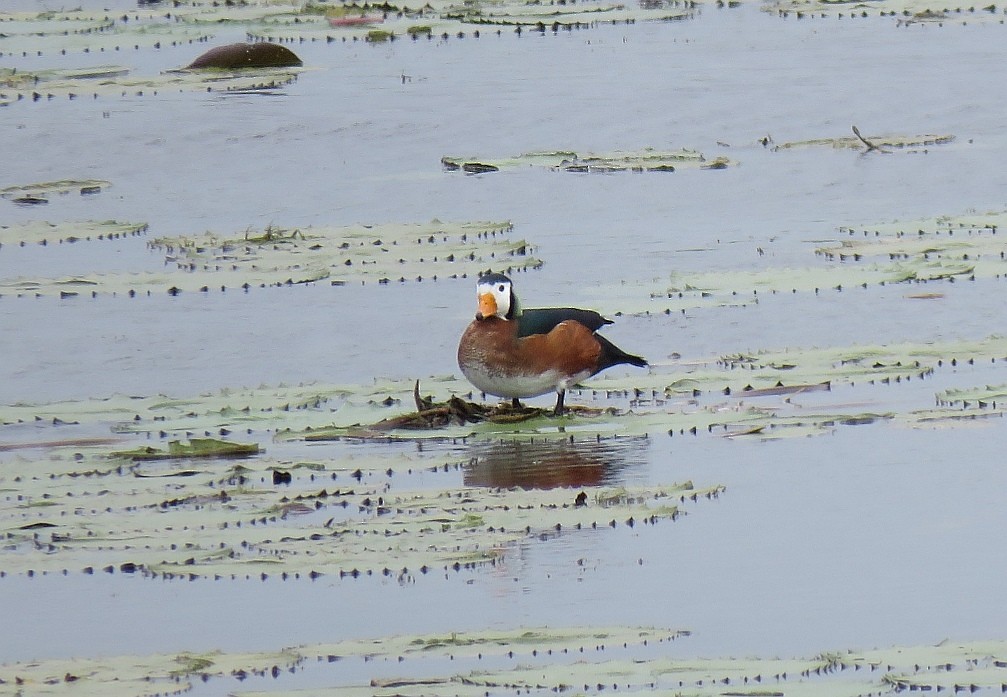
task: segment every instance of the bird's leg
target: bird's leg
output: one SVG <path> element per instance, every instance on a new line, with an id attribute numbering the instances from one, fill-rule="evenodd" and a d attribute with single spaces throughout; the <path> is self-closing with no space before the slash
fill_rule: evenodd
<path id="1" fill-rule="evenodd" d="M 523 407 L 518 398 L 514 397 L 516 398 L 512 398 L 512 409 L 517 410 L 523 410 Z"/>
<path id="2" fill-rule="evenodd" d="M 557 393 L 557 400 L 556 405 L 554 411 L 554 416 L 559 416 L 563 415 L 564 411 L 564 402 L 565 390 L 560 389 Z"/>

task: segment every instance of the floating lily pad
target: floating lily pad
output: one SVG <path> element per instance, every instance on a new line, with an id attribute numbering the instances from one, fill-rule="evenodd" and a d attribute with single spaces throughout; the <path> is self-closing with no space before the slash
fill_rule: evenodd
<path id="1" fill-rule="evenodd" d="M 0 556 L 0 573 L 41 574 L 72 572 L 222 577 L 280 576 L 308 578 L 323 574 L 357 577 L 428 573 L 432 569 L 475 570 L 495 563 L 516 544 L 566 534 L 600 534 L 612 527 L 648 525 L 679 516 L 682 504 L 719 496 L 722 486 L 695 487 L 691 482 L 655 487 L 618 488 L 606 486 L 588 462 L 586 476 L 554 479 L 548 491 L 476 487 L 411 488 L 411 474 L 422 471 L 441 476 L 472 465 L 460 446 L 420 451 L 340 444 L 339 450 L 309 451 L 307 442 L 285 440 L 270 448 L 288 459 L 258 457 L 235 462 L 232 441 L 190 438 L 190 445 L 160 446 L 146 444 L 165 435 L 159 428 L 209 426 L 224 431 L 227 425 L 253 418 L 273 429 L 293 419 L 329 417 L 323 390 L 298 388 L 248 391 L 181 400 L 116 398 L 39 408 L 21 404 L 10 409 L 23 415 L 0 433 L 3 440 L 27 430 L 32 441 L 16 440 L 0 452 L 0 488 L 19 491 L 0 505 L 0 528 L 5 534 L 6 552 Z M 110 420 L 121 441 L 79 436 Z M 491 448 L 481 450 L 477 458 L 492 460 Z M 248 446 L 240 454 L 252 454 L 257 448 Z M 485 478 L 473 472 L 473 484 Z"/>
<path id="2" fill-rule="evenodd" d="M 644 627 L 531 627 L 474 632 L 376 637 L 293 647 L 272 653 L 237 653 L 173 654 L 23 662 L 0 665 L 0 679 L 34 694 L 110 695 L 126 697 L 149 694 L 153 690 L 187 690 L 197 679 L 217 683 L 231 695 L 273 697 L 308 694 L 329 697 L 352 697 L 383 694 L 470 697 L 505 691 L 541 696 L 570 691 L 610 690 L 625 693 L 691 694 L 700 697 L 787 695 L 820 695 L 850 697 L 920 691 L 951 694 L 1001 690 L 1007 679 L 1007 643 L 1002 641 L 942 642 L 938 645 L 829 652 L 806 658 L 712 657 L 680 658 L 670 644 L 688 640 L 689 631 Z M 252 675 L 276 676 L 310 662 L 340 666 L 326 673 L 321 666 L 315 671 L 311 688 L 292 688 L 278 683 L 265 692 L 258 685 L 242 691 L 241 682 Z"/>
<path id="3" fill-rule="evenodd" d="M 955 22 L 966 23 L 1002 23 L 1004 14 L 1003 8 L 991 3 L 984 6 L 970 5 L 936 4 L 931 0 L 872 0 L 868 3 L 861 0 L 776 0 L 763 5 L 763 10 L 785 17 L 794 16 L 798 18 L 811 17 L 836 17 L 843 18 L 890 17 L 900 25 L 924 22 L 933 23 Z"/>
<path id="4" fill-rule="evenodd" d="M 1007 385 L 999 385 L 993 386 L 988 385 L 980 387 L 948 389 L 937 394 L 938 406 L 960 406 L 964 409 L 976 408 L 983 409 L 990 407 L 996 407 L 997 403 L 1007 400 Z"/>
<path id="5" fill-rule="evenodd" d="M 725 271 L 675 272 L 669 274 L 666 290 L 652 291 L 648 311 L 670 313 L 696 307 L 719 307 L 742 306 L 758 301 L 760 294 L 764 297 L 779 294 L 831 292 L 896 284 L 927 283 L 952 279 L 967 280 L 976 272 L 976 265 L 968 260 L 930 259 L 921 257 L 913 259 L 897 258 L 887 262 L 875 262 L 856 265 L 794 268 L 765 267 L 758 270 L 729 270 Z M 625 309 L 630 312 L 638 311 L 639 305 L 626 305 Z"/>
<path id="6" fill-rule="evenodd" d="M 955 370 L 958 365 L 985 366 L 981 379 L 996 379 L 1007 355 L 1007 337 L 993 336 L 983 340 L 774 350 L 730 354 L 707 360 L 674 361 L 622 376 L 612 372 L 591 378 L 583 388 L 571 388 L 566 403 L 575 409 L 564 417 L 554 417 L 543 411 L 476 423 L 446 415 L 442 422 L 424 421 L 422 430 L 415 427 L 415 379 L 377 380 L 365 385 L 304 385 L 232 390 L 192 397 L 116 397 L 78 402 L 0 405 L 0 424 L 73 423 L 114 429 L 115 433 L 178 438 L 192 432 L 211 438 L 223 428 L 278 435 L 283 441 L 434 439 L 439 440 L 550 437 L 558 439 L 662 433 L 710 432 L 727 435 L 756 434 L 775 437 L 827 431 L 840 425 L 920 418 L 934 406 L 933 393 L 914 388 L 939 371 Z M 467 382 L 455 376 L 423 377 L 420 390 L 440 403 L 454 396 L 465 401 L 483 401 Z M 867 386 L 890 386 L 893 392 L 874 394 L 868 404 L 850 398 L 851 391 Z M 895 387 L 913 388 L 920 401 L 908 404 Z M 798 404 L 813 397 L 815 409 Z M 1007 404 L 998 400 L 995 406 L 998 414 Z M 495 399 L 483 403 L 492 408 Z"/>
<path id="7" fill-rule="evenodd" d="M 169 442 L 167 449 L 146 446 L 132 450 L 112 452 L 112 456 L 136 461 L 178 459 L 229 458 L 242 458 L 249 457 L 259 454 L 261 448 L 255 443 L 238 443 L 210 438 L 193 438 L 187 443 L 176 441 Z"/>
<path id="8" fill-rule="evenodd" d="M 133 76 L 126 69 L 115 66 L 99 66 L 82 69 L 56 69 L 0 73 L 0 91 L 5 84 L 9 89 L 0 93 L 0 103 L 8 104 L 22 100 L 40 101 L 58 98 L 71 98 L 109 96 L 142 96 L 167 92 L 192 91 L 245 92 L 277 90 L 296 80 L 299 68 L 250 68 L 231 70 L 195 71 L 175 70 L 152 76 Z"/>
<path id="9" fill-rule="evenodd" d="M 14 480 L 22 494 L 0 508 L 0 529 L 5 530 L 5 554 L 0 557 L 0 572 L 40 574 L 73 571 L 178 576 L 259 576 L 308 577 L 320 574 L 379 577 L 447 568 L 474 570 L 501 559 L 515 543 L 625 525 L 648 525 L 679 516 L 681 503 L 719 496 L 724 487 L 697 488 L 690 482 L 660 487 L 527 490 L 473 488 L 429 490 L 390 490 L 384 481 L 365 481 L 362 476 L 326 477 L 326 472 L 313 468 L 295 482 L 287 478 L 240 465 L 224 457 L 200 457 L 200 470 L 145 471 L 130 467 L 96 469 L 90 456 L 77 456 L 77 471 L 47 475 L 45 459 L 34 463 L 31 478 L 16 475 L 17 466 L 0 466 L 0 487 Z"/>
<path id="10" fill-rule="evenodd" d="M 123 223 L 112 220 L 106 221 L 77 221 L 54 224 L 43 221 L 36 221 L 0 226 L 0 246 L 33 244 L 48 245 L 97 240 L 112 240 L 141 235 L 147 231 L 147 225 L 143 223 Z"/>
<path id="11" fill-rule="evenodd" d="M 672 313 L 699 307 L 746 306 L 776 294 L 842 292 L 896 284 L 911 286 L 956 281 L 1001 278 L 1007 276 L 1007 244 L 1000 232 L 1007 221 L 1007 212 L 996 211 L 988 213 L 956 216 L 943 216 L 919 220 L 839 228 L 835 240 L 814 242 L 807 249 L 818 257 L 816 263 L 801 267 L 773 267 L 771 257 L 760 255 L 752 265 L 756 268 L 672 272 L 664 282 L 636 283 L 641 292 L 635 295 L 623 284 L 620 296 L 626 299 L 618 309 L 623 312 Z M 914 289 L 905 294 L 912 299 L 932 299 L 940 296 L 933 291 Z M 645 292 L 650 298 L 648 302 L 638 300 Z"/>
<path id="12" fill-rule="evenodd" d="M 18 685 L 25 694 L 127 697 L 192 690 L 197 681 L 229 684 L 228 691 L 236 690 L 245 680 L 258 676 L 270 676 L 274 679 L 311 661 L 355 660 L 365 662 L 408 661 L 412 662 L 447 661 L 455 656 L 460 661 L 483 661 L 479 656 L 529 660 L 539 655 L 578 656 L 595 661 L 605 660 L 607 645 L 611 653 L 660 646 L 688 636 L 688 632 L 644 627 L 542 628 L 411 636 L 387 637 L 285 648 L 277 652 L 245 653 L 212 652 L 108 657 L 96 659 L 53 659 L 0 665 L 0 684 Z M 367 694 L 392 688 L 394 679 L 375 679 L 367 687 Z"/>
<path id="13" fill-rule="evenodd" d="M 997 689 L 1005 673 L 998 665 L 1005 649 L 1002 642 L 879 650 L 827 653 L 809 658 L 711 658 L 685 659 L 669 657 L 659 642 L 650 639 L 647 651 L 632 650 L 629 657 L 611 655 L 620 644 L 600 638 L 594 646 L 571 648 L 546 642 L 538 644 L 532 660 L 523 656 L 503 667 L 481 666 L 479 658 L 460 667 L 456 662 L 437 674 L 412 675 L 416 660 L 408 662 L 395 679 L 379 680 L 372 687 L 394 688 L 397 694 L 450 695 L 477 695 L 503 686 L 530 694 L 542 695 L 580 688 L 585 691 L 605 688 L 626 693 L 649 692 L 717 697 L 725 695 L 815 695 L 854 696 L 913 690 L 975 691 L 985 688 Z M 361 695 L 355 686 L 337 686 L 321 693 L 327 695 Z M 486 656 L 496 658 L 491 646 L 483 648 Z M 564 658 L 572 654 L 578 659 L 574 661 Z M 381 661 L 381 654 L 370 659 Z"/>
<path id="14" fill-rule="evenodd" d="M 238 680 L 244 677 L 288 670 L 303 662 L 303 655 L 296 651 L 285 649 L 271 653 L 228 654 L 221 652 L 166 654 L 145 656 L 123 656 L 98 659 L 53 659 L 0 666 L 0 684 L 17 686 L 17 693 L 36 695 L 76 695 L 86 697 L 141 697 L 159 692 L 163 694 L 190 691 L 198 684 L 212 678 Z"/>
<path id="15" fill-rule="evenodd" d="M 855 136 L 815 139 L 799 141 L 786 142 L 773 146 L 774 150 L 817 147 L 830 147 L 838 149 L 855 149 L 867 152 L 919 152 L 935 146 L 948 144 L 956 140 L 954 136 L 949 134 L 939 135 L 931 134 L 911 136 L 903 135 L 877 135 L 861 136 L 858 130 L 854 127 Z"/>
<path id="16" fill-rule="evenodd" d="M 514 229 L 509 222 L 443 223 L 437 220 L 424 224 L 396 224 L 288 229 L 268 228 L 260 232 L 247 232 L 242 237 L 222 238 L 210 235 L 199 238 L 159 238 L 150 243 L 153 248 L 162 248 L 179 267 L 204 280 L 242 270 L 267 277 L 267 285 L 328 279 L 335 283 L 367 279 L 383 282 L 418 280 L 473 273 L 482 268 L 504 264 L 513 271 L 539 267 L 542 262 L 531 255 L 526 240 L 510 240 L 507 235 Z"/>
<path id="17" fill-rule="evenodd" d="M 0 12 L 0 28 L 4 35 L 3 50 L 7 56 L 35 55 L 118 53 L 143 49 L 158 49 L 164 46 L 173 46 L 206 41 L 211 34 L 208 28 L 181 21 L 181 15 L 156 9 L 137 9 L 121 13 L 98 9 L 78 9 L 62 11 L 26 12 Z"/>
<path id="18" fill-rule="evenodd" d="M 481 32 L 509 30 L 519 34 L 524 30 L 544 33 L 592 28 L 602 23 L 631 23 L 639 21 L 677 21 L 694 17 L 694 11 L 659 3 L 647 3 L 636 6 L 614 3 L 572 3 L 543 5 L 513 1 L 473 2 L 459 4 L 451 0 L 432 0 L 419 7 L 400 6 L 388 4 L 353 3 L 333 8 L 323 4 L 307 4 L 299 14 L 275 15 L 249 26 L 248 34 L 256 39 L 285 41 L 296 40 L 366 40 L 377 24 L 385 41 L 398 38 L 479 36 Z M 427 27 L 428 31 L 409 31 L 417 26 Z M 360 21 L 344 21 L 347 17 L 360 19 Z"/>
<path id="19" fill-rule="evenodd" d="M 33 196 L 46 198 L 58 195 L 63 195 L 71 193 L 79 193 L 83 195 L 87 195 L 99 193 L 111 186 L 110 182 L 102 180 L 63 180 L 59 181 L 45 182 L 27 185 L 13 186 L 0 189 L 0 197 L 14 199 L 25 196 Z"/>
<path id="20" fill-rule="evenodd" d="M 542 264 L 527 241 L 510 239 L 510 222 L 432 223 L 421 224 L 360 225 L 343 227 L 269 228 L 228 237 L 208 233 L 203 236 L 158 238 L 149 242 L 150 248 L 164 252 L 167 271 L 139 273 L 98 273 L 59 279 L 16 278 L 0 280 L 0 295 L 30 296 L 61 293 L 131 295 L 156 293 L 207 292 L 211 290 L 260 288 L 322 282 L 337 286 L 353 281 L 384 284 L 466 277 L 488 267 L 502 268 L 510 272 L 539 268 Z"/>
<path id="21" fill-rule="evenodd" d="M 476 36 L 492 27 L 500 34 L 501 27 L 540 32 L 590 28 L 602 23 L 631 23 L 639 21 L 676 21 L 694 16 L 691 9 L 668 8 L 666 3 L 644 3 L 633 7 L 622 4 L 568 4 L 541 6 L 511 0 L 489 4 L 467 3 L 462 6 L 450 0 L 434 0 L 418 7 L 363 3 L 344 5 L 276 3 L 269 0 L 244 0 L 238 4 L 196 0 L 174 4 L 169 13 L 155 7 L 116 12 L 83 9 L 37 12 L 0 12 L 5 54 L 10 57 L 63 54 L 102 55 L 208 43 L 221 26 L 242 30 L 250 41 L 286 43 L 310 41 L 368 41 L 382 43 L 400 38 Z M 289 68 L 260 69 L 255 75 L 249 69 L 212 77 L 176 71 L 156 76 L 130 76 L 126 67 L 103 65 L 78 69 L 27 70 L 19 67 L 0 69 L 0 106 L 22 101 L 124 95 L 141 96 L 181 90 L 251 91 L 276 90 L 296 79 L 297 72 Z M 336 21 L 350 16 L 362 18 L 360 22 Z"/>
<path id="22" fill-rule="evenodd" d="M 689 150 L 661 151 L 648 148 L 637 152 L 619 152 L 599 154 L 581 154 L 565 151 L 528 153 L 513 158 L 493 159 L 446 156 L 441 158 L 442 166 L 447 170 L 478 174 L 530 166 L 543 167 L 559 171 L 586 173 L 600 173 L 624 171 L 646 172 L 671 172 L 681 169 L 723 169 L 733 164 L 729 159 L 720 157 L 708 160 L 701 152 Z"/>
<path id="23" fill-rule="evenodd" d="M 299 385 L 241 389 L 230 388 L 202 395 L 177 396 L 153 395 L 142 397 L 119 395 L 103 398 L 45 404 L 19 403 L 0 406 L 0 424 L 50 423 L 55 424 L 75 423 L 85 425 L 104 424 L 121 433 L 155 433 L 162 431 L 183 434 L 194 429 L 200 431 L 225 427 L 252 427 L 263 430 L 296 424 L 302 428 L 331 421 L 332 414 L 347 394 L 368 392 L 358 386 L 320 385 Z M 379 384 L 376 389 L 380 391 L 385 388 Z"/>
<path id="24" fill-rule="evenodd" d="M 981 214 L 958 216 L 943 216 L 919 220 L 865 226 L 840 228 L 841 239 L 838 244 L 818 246 L 815 253 L 833 262 L 839 261 L 841 267 L 856 268 L 879 263 L 891 266 L 937 270 L 946 269 L 948 278 L 964 276 L 971 280 L 978 278 L 998 278 L 1007 273 L 1007 241 L 999 233 L 1007 222 L 1007 212 L 1000 211 Z M 934 280 L 934 276 L 918 275 L 910 280 Z"/>
<path id="25" fill-rule="evenodd" d="M 946 249 L 967 249 L 976 245 L 976 252 L 999 253 L 1001 247 L 1007 247 L 1007 243 L 996 236 L 1007 224 L 1007 211 L 991 211 L 987 212 L 951 216 L 947 215 L 907 221 L 900 221 L 860 226 L 843 226 L 838 231 L 847 237 L 841 244 L 845 247 L 855 248 L 864 245 L 853 251 L 867 252 L 877 256 L 916 256 L 929 252 L 940 252 Z"/>
<path id="26" fill-rule="evenodd" d="M 967 368 L 981 379 L 1000 374 L 1007 351 L 1007 338 L 992 337 L 977 341 L 731 353 L 715 361 L 653 366 L 645 375 L 597 377 L 588 389 L 572 391 L 567 403 L 605 407 L 558 418 L 543 415 L 517 423 L 480 423 L 430 428 L 428 434 L 397 426 L 380 434 L 383 443 L 423 437 L 440 439 L 424 449 L 375 448 L 362 427 L 389 415 L 391 405 L 415 402 L 413 381 L 378 381 L 367 386 L 308 386 L 230 391 L 195 398 L 117 398 L 51 405 L 13 405 L 0 409 L 4 440 L 30 426 L 31 442 L 0 450 L 0 487 L 18 491 L 0 509 L 9 554 L 0 555 L 0 570 L 9 573 L 59 573 L 66 571 L 224 577 L 342 575 L 351 577 L 420 574 L 433 569 L 476 570 L 497 562 L 515 544 L 567 534 L 600 534 L 610 526 L 647 525 L 678 516 L 682 503 L 719 496 L 721 486 L 608 487 L 590 460 L 566 482 L 577 487 L 535 491 L 450 485 L 439 489 L 409 487 L 407 479 L 418 471 L 443 476 L 465 461 L 473 482 L 486 481 L 471 460 L 493 459 L 489 444 L 533 438 L 577 451 L 577 442 L 613 440 L 614 434 L 705 435 L 762 439 L 815 434 L 872 423 L 951 427 L 1006 412 L 998 387 L 938 396 L 921 385 L 937 372 Z M 271 442 L 270 454 L 237 463 L 226 452 L 205 452 L 196 466 L 184 461 L 199 453 L 157 445 L 174 433 L 218 433 L 246 427 L 244 443 Z M 469 388 L 460 380 L 427 381 L 439 394 L 465 394 Z M 114 454 L 175 458 L 175 465 L 129 461 Z M 866 404 L 857 395 L 871 386 L 890 385 L 891 399 L 874 391 Z M 112 445 L 100 438 L 102 425 L 123 440 Z M 321 438 L 338 439 L 312 451 Z"/>
<path id="27" fill-rule="evenodd" d="M 283 42 L 363 40 L 377 22 L 391 38 L 421 35 L 408 29 L 418 25 L 431 27 L 426 36 L 459 36 L 467 33 L 477 36 L 489 26 L 544 31 L 587 29 L 602 23 L 631 23 L 641 21 L 677 21 L 694 16 L 691 7 L 683 9 L 667 3 L 651 2 L 632 6 L 616 3 L 568 3 L 556 5 L 529 4 L 515 0 L 458 4 L 452 0 L 433 0 L 418 6 L 362 3 L 332 6 L 326 3 L 293 3 L 252 0 L 229 3 L 196 0 L 174 4 L 168 12 L 156 7 L 142 7 L 122 12 L 78 8 L 64 11 L 26 12 L 0 12 L 0 23 L 5 38 L 3 49 L 8 56 L 53 54 L 61 52 L 106 53 L 204 43 L 223 26 L 242 30 L 251 39 Z M 347 15 L 368 18 L 367 22 L 332 22 Z"/>

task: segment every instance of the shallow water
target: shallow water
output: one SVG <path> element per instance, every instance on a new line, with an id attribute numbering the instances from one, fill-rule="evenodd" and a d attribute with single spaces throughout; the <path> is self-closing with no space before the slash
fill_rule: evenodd
<path id="1" fill-rule="evenodd" d="M 1007 183 L 1002 108 L 1007 96 L 1003 25 L 896 26 L 895 19 L 782 19 L 746 6 L 731 10 L 702 7 L 692 21 L 598 28 L 568 33 L 370 44 L 297 45 L 309 69 L 279 95 L 170 94 L 17 104 L 0 110 L 1 186 L 69 178 L 107 178 L 113 187 L 95 197 L 59 196 L 42 210 L 0 201 L 0 223 L 85 218 L 147 221 L 151 236 L 256 227 L 441 220 L 511 220 L 547 264 L 515 279 L 526 304 L 577 304 L 616 313 L 621 298 L 606 295 L 620 280 L 663 279 L 674 269 L 751 268 L 761 247 L 779 266 L 814 264 L 814 240 L 837 239 L 839 226 L 1004 208 Z M 685 655 L 812 654 L 822 650 L 1003 636 L 1007 610 L 999 598 L 1007 561 L 1000 538 L 1007 519 L 997 495 L 1007 484 L 998 456 L 1005 426 L 998 420 L 973 427 L 926 430 L 884 425 L 840 428 L 822 438 L 769 441 L 659 435 L 598 449 L 494 444 L 449 449 L 448 462 L 476 461 L 447 476 L 460 485 L 526 484 L 538 468 L 551 480 L 726 484 L 726 494 L 656 527 L 565 534 L 544 544 L 529 540 L 496 569 L 419 578 L 405 585 L 382 579 L 245 582 L 169 582 L 120 577 L 0 578 L 0 661 L 46 657 L 205 649 L 259 649 L 349 637 L 523 625 L 656 624 L 695 632 L 674 648 Z M 470 280 L 405 285 L 290 288 L 151 298 L 0 298 L 0 403 L 79 399 L 118 393 L 187 395 L 225 387 L 307 381 L 352 382 L 453 373 L 455 341 L 473 312 Z M 905 286 L 774 297 L 750 306 L 620 318 L 605 334 L 656 362 L 691 360 L 761 348 L 977 338 L 1002 331 L 1001 280 L 939 285 L 943 300 L 907 301 Z M 609 151 L 650 146 L 725 155 L 741 163 L 724 171 L 585 175 L 523 169 L 475 177 L 440 171 L 442 155 L 505 157 L 535 150 Z M 132 239 L 64 248 L 0 247 L 0 278 L 160 267 L 164 257 Z M 918 154 L 866 155 L 828 148 L 772 151 L 757 142 L 847 136 L 854 123 L 865 133 L 955 134 L 956 142 Z M 206 47 L 183 46 L 124 57 L 141 74 L 185 65 Z M 25 68 L 75 61 L 45 56 L 18 61 Z M 876 405 L 893 396 L 868 390 L 850 397 Z M 994 366 L 981 379 L 995 385 L 1006 377 Z"/>
<path id="2" fill-rule="evenodd" d="M 391 578 L 242 581 L 167 581 L 114 575 L 0 579 L 7 619 L 2 652 L 7 659 L 192 649 L 269 650 L 280 646 L 402 633 L 450 632 L 489 627 L 638 624 L 691 629 L 694 636 L 675 645 L 676 655 L 812 655 L 820 651 L 999 637 L 1004 620 L 998 592 L 1006 559 L 998 540 L 1007 519 L 997 499 L 1007 477 L 994 456 L 995 444 L 977 448 L 975 431 L 909 431 L 895 440 L 884 425 L 842 429 L 826 438 L 765 443 L 708 438 L 652 440 L 649 477 L 660 482 L 692 477 L 699 481 L 727 481 L 729 490 L 717 500 L 686 507 L 687 516 L 646 527 L 564 533 L 544 544 L 534 539 L 510 551 L 494 569 L 417 575 L 404 585 Z"/>

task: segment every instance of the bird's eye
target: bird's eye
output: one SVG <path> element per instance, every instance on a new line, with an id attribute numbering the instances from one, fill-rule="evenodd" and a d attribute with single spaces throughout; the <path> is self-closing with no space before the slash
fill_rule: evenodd
<path id="1" fill-rule="evenodd" d="M 501 292 L 504 292 L 505 288 L 506 287 L 502 284 L 498 286 L 498 290 Z"/>

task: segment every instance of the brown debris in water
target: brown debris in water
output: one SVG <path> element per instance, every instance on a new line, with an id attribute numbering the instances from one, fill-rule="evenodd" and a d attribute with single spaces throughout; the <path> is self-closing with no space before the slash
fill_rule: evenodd
<path id="1" fill-rule="evenodd" d="M 368 426 L 368 430 L 385 431 L 400 429 L 430 429 L 488 421 L 502 424 L 517 423 L 540 417 L 553 415 L 553 410 L 526 406 L 514 407 L 511 402 L 504 402 L 491 406 L 465 400 L 453 395 L 445 402 L 436 402 L 432 396 L 423 397 L 420 393 L 419 380 L 415 382 L 413 395 L 417 411 L 382 420 Z M 609 410 L 599 409 L 573 405 L 566 408 L 567 412 L 583 415 L 596 416 Z"/>
<path id="2" fill-rule="evenodd" d="M 891 151 L 883 148 L 875 144 L 864 137 L 856 125 L 852 125 L 852 131 L 856 136 L 867 148 L 866 152 L 876 151 L 882 153 L 891 153 Z"/>

